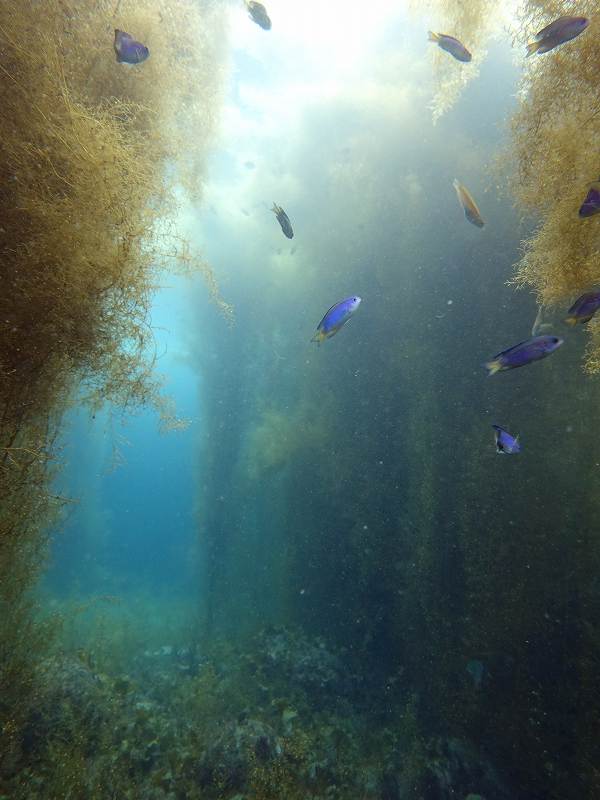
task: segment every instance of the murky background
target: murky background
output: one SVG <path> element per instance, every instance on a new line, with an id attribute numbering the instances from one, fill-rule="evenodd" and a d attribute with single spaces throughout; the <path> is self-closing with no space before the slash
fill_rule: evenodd
<path id="1" fill-rule="evenodd" d="M 566 344 L 547 361 L 487 378 L 483 362 L 530 335 L 538 309 L 535 295 L 507 284 L 537 221 L 516 209 L 505 178 L 515 165 L 508 139 L 523 67 L 505 22 L 481 44 L 475 72 L 453 105 L 433 122 L 432 99 L 458 90 L 462 67 L 425 40 L 436 15 L 377 0 L 359 12 L 345 2 L 270 3 L 271 32 L 251 23 L 241 4 L 209 4 L 223 24 L 217 132 L 207 151 L 202 199 L 177 190 L 176 224 L 210 266 L 235 320 L 220 312 L 203 279 L 158 272 L 149 317 L 156 370 L 186 427 L 162 432 L 155 409 L 123 410 L 117 402 L 72 406 L 65 415 L 58 446 L 63 467 L 51 491 L 72 499 L 52 533 L 49 564 L 35 590 L 41 611 L 61 621 L 19 752 L 0 784 L 0 797 L 286 800 L 592 799 L 597 789 L 598 666 L 600 655 L 597 524 L 600 481 L 597 381 L 581 372 L 586 332 L 566 329 L 561 306 L 544 311 L 544 321 Z M 353 294 L 363 299 L 351 323 L 321 346 L 309 341 L 328 307 Z M 451 183 L 456 177 L 470 189 L 487 224 L 480 230 L 466 221 Z M 496 454 L 492 423 L 520 435 L 522 452 L 512 456 Z M 270 207 L 282 205 L 294 227 L 294 239 L 285 238 Z"/>

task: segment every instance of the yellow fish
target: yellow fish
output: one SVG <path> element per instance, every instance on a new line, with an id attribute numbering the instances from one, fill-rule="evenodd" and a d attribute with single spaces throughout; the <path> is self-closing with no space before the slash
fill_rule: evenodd
<path id="1" fill-rule="evenodd" d="M 474 225 L 480 228 L 484 227 L 485 223 L 475 202 L 472 196 L 465 186 L 464 186 L 456 179 L 454 179 L 453 184 L 457 194 L 460 203 L 463 209 L 466 219 Z"/>

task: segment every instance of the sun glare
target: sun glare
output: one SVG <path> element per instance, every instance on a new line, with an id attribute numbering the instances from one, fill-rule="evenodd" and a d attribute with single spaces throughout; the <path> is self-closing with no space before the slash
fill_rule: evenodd
<path id="1" fill-rule="evenodd" d="M 306 0 L 300 3 L 290 3 L 283 0 L 265 2 L 274 27 L 268 34 L 253 26 L 249 26 L 245 13 L 239 14 L 237 6 L 233 12 L 233 27 L 234 47 L 250 50 L 254 56 L 266 44 L 293 57 L 289 68 L 308 69 L 312 72 L 326 72 L 332 75 L 341 75 L 354 71 L 362 65 L 390 23 L 402 19 L 406 14 L 405 4 L 387 0 L 371 0 L 367 7 L 344 0 Z M 272 42 L 265 43 L 265 37 L 271 37 Z"/>

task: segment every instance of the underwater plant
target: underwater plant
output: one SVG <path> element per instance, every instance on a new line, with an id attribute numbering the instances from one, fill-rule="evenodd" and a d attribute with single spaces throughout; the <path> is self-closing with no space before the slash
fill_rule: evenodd
<path id="1" fill-rule="evenodd" d="M 535 230 L 523 243 L 523 254 L 516 271 L 515 284 L 532 288 L 543 306 L 557 306 L 565 313 L 575 298 L 598 282 L 598 235 L 595 217 L 583 220 L 578 213 L 590 185 L 597 180 L 600 168 L 596 155 L 600 138 L 600 109 L 598 105 L 596 76 L 600 67 L 597 45 L 599 2 L 584 2 L 577 5 L 578 13 L 591 18 L 590 29 L 583 35 L 554 52 L 531 59 L 526 64 L 521 88 L 519 106 L 511 124 L 511 146 L 516 163 L 516 172 L 512 184 L 513 192 L 524 213 L 538 220 Z M 530 41 L 533 34 L 554 19 L 573 10 L 570 3 L 541 1 L 524 3 L 521 12 L 521 44 Z M 590 373 L 600 372 L 600 329 L 596 320 L 587 326 L 591 336 L 585 359 L 585 370 Z"/>
<path id="2" fill-rule="evenodd" d="M 290 464 L 304 452 L 317 448 L 324 435 L 323 422 L 316 414 L 312 413 L 310 407 L 300 406 L 292 411 L 281 411 L 273 407 L 267 407 L 261 411 L 258 422 L 249 430 L 247 444 L 247 474 L 250 480 L 254 481 L 262 479 L 271 472 L 281 469 Z"/>
<path id="3" fill-rule="evenodd" d="M 458 0 L 429 0 L 425 3 L 412 3 L 416 12 L 420 15 L 426 11 L 436 31 L 455 37 L 471 51 L 472 59 L 468 65 L 453 63 L 452 59 L 438 47 L 433 48 L 435 93 L 431 103 L 431 107 L 434 123 L 454 106 L 466 84 L 479 75 L 479 66 L 486 56 L 485 45 L 497 23 L 501 5 L 494 0 L 478 0 L 469 3 Z"/>
<path id="4" fill-rule="evenodd" d="M 28 594 L 45 556 L 45 531 L 65 501 L 48 490 L 59 457 L 55 445 L 62 415 L 78 388 L 95 407 L 110 401 L 128 410 L 151 402 L 168 413 L 154 370 L 154 342 L 147 315 L 158 275 L 168 268 L 204 273 L 210 292 L 225 313 L 229 314 L 209 266 L 180 239 L 175 228 L 180 186 L 196 199 L 200 198 L 205 155 L 212 139 L 219 102 L 223 41 L 222 12 L 216 4 L 149 2 L 72 2 L 68 0 L 7 0 L 0 6 L 0 96 L 4 112 L 0 125 L 0 256 L 2 288 L 0 304 L 0 593 L 2 648 L 0 652 L 0 729 L 9 745 L 1 747 L 0 772 L 14 768 L 20 726 L 33 699 L 35 654 L 50 634 L 36 623 Z M 149 45 L 153 57 L 130 68 L 116 62 L 112 44 L 115 27 L 133 31 Z"/>

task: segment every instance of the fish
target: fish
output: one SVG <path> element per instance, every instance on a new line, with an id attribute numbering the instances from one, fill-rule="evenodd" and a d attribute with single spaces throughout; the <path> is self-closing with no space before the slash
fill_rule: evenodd
<path id="1" fill-rule="evenodd" d="M 589 26 L 589 19 L 585 17 L 561 16 L 537 33 L 535 37 L 535 41 L 527 45 L 526 50 L 526 56 L 530 56 L 534 53 L 543 54 L 568 41 L 573 39 L 582 33 Z"/>
<path id="2" fill-rule="evenodd" d="M 136 64 L 143 62 L 149 57 L 149 49 L 143 44 L 137 41 L 129 34 L 115 28 L 114 48 L 116 55 L 117 62 L 121 63 Z"/>
<path id="3" fill-rule="evenodd" d="M 600 307 L 600 290 L 585 293 L 579 297 L 569 309 L 565 320 L 566 324 L 575 325 L 578 323 L 584 324 L 590 321 L 596 312 Z"/>
<path id="4" fill-rule="evenodd" d="M 294 234 L 290 221 L 286 213 L 281 207 L 274 203 L 272 210 L 275 214 L 279 223 L 284 234 L 287 238 L 292 239 Z"/>
<path id="5" fill-rule="evenodd" d="M 471 54 L 468 50 L 459 40 L 452 36 L 446 34 L 436 33 L 428 30 L 428 41 L 437 43 L 439 47 L 453 56 L 457 60 L 466 63 L 470 62 L 472 58 Z"/>
<path id="6" fill-rule="evenodd" d="M 271 21 L 263 4 L 254 0 L 246 0 L 246 6 L 248 10 L 250 18 L 258 25 L 265 30 L 271 30 Z"/>
<path id="7" fill-rule="evenodd" d="M 599 181 L 591 183 L 587 194 L 583 203 L 579 209 L 578 214 L 580 218 L 587 218 L 594 215 L 600 211 L 600 179 Z"/>
<path id="8" fill-rule="evenodd" d="M 552 335 L 539 335 L 526 340 L 496 355 L 489 361 L 484 364 L 489 376 L 499 372 L 523 366 L 546 357 L 555 351 L 563 344 L 564 340 Z"/>
<path id="9" fill-rule="evenodd" d="M 483 228 L 485 223 L 473 198 L 469 191 L 456 179 L 454 179 L 453 184 L 460 204 L 463 209 L 466 219 L 478 228 Z"/>
<path id="10" fill-rule="evenodd" d="M 520 452 L 521 448 L 519 441 L 519 436 L 513 437 L 510 433 L 500 426 L 492 423 L 495 433 L 496 452 L 499 454 L 515 454 Z"/>
<path id="11" fill-rule="evenodd" d="M 316 332 L 311 340 L 319 344 L 337 333 L 349 320 L 356 311 L 363 299 L 355 295 L 341 301 L 332 306 L 326 313 L 318 325 Z"/>

